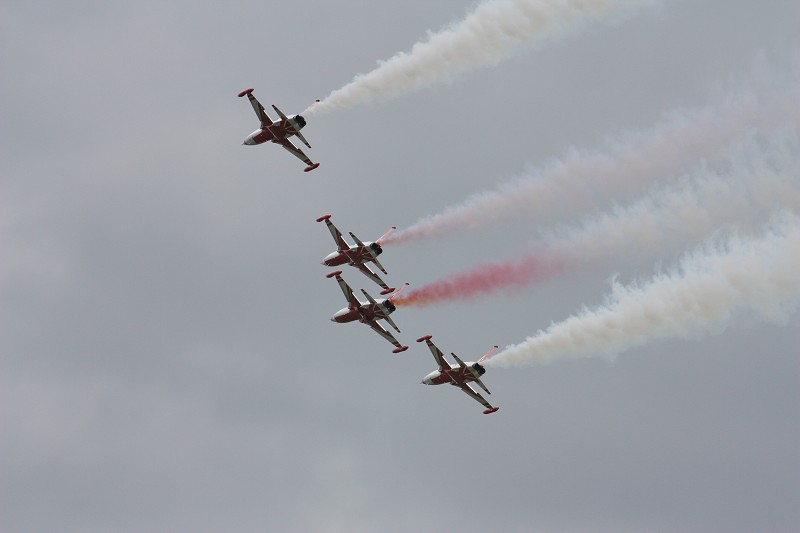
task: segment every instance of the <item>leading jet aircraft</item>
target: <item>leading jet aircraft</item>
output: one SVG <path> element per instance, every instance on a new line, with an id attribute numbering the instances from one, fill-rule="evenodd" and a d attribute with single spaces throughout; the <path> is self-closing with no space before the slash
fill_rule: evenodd
<path id="1" fill-rule="evenodd" d="M 337 246 L 337 250 L 325 257 L 322 264 L 331 267 L 339 266 L 346 263 L 356 268 L 377 284 L 382 287 L 381 295 L 386 295 L 396 290 L 388 285 L 365 263 L 372 262 L 385 274 L 387 273 L 382 264 L 378 261 L 377 256 L 383 252 L 381 241 L 387 237 L 396 227 L 392 228 L 374 242 L 363 242 L 350 231 L 349 234 L 355 243 L 352 247 L 345 241 L 341 233 L 330 220 L 331 214 L 326 214 L 316 219 L 317 222 L 325 222 Z"/>
<path id="2" fill-rule="evenodd" d="M 252 94 L 253 88 L 249 88 L 237 94 L 241 97 L 247 96 L 260 122 L 260 128 L 249 135 L 242 144 L 247 145 L 257 145 L 268 141 L 279 144 L 288 151 L 306 163 L 307 167 L 303 171 L 308 172 L 318 167 L 320 163 L 314 163 L 299 149 L 288 138 L 296 135 L 308 148 L 312 148 L 300 131 L 306 124 L 305 119 L 299 114 L 288 117 L 274 105 L 271 105 L 281 120 L 274 123 L 268 116 L 263 106 Z"/>
<path id="3" fill-rule="evenodd" d="M 365 290 L 360 289 L 369 302 L 364 303 L 358 300 L 349 286 L 341 277 L 342 271 L 335 271 L 326 275 L 327 279 L 335 277 L 348 303 L 348 307 L 341 309 L 331 317 L 331 321 L 339 323 L 345 323 L 357 320 L 368 325 L 372 329 L 395 346 L 393 353 L 399 353 L 407 350 L 408 346 L 401 345 L 392 334 L 381 325 L 377 320 L 385 320 L 399 333 L 399 329 L 389 315 L 396 310 L 396 306 L 392 303 L 392 299 L 402 291 L 403 287 L 388 298 L 376 300 L 369 295 Z"/>
<path id="4" fill-rule="evenodd" d="M 490 357 L 497 348 L 496 345 L 476 362 L 465 362 L 453 353 L 450 354 L 458 361 L 458 366 L 453 366 L 445 360 L 442 351 L 431 341 L 432 335 L 427 335 L 417 339 L 417 342 L 426 342 L 434 358 L 439 366 L 439 370 L 431 372 L 422 380 L 422 384 L 433 385 L 448 383 L 459 388 L 468 395 L 486 407 L 483 414 L 490 414 L 499 410 L 499 406 L 493 406 L 469 385 L 469 381 L 477 383 L 487 394 L 492 394 L 479 378 L 487 371 L 480 363 Z"/>

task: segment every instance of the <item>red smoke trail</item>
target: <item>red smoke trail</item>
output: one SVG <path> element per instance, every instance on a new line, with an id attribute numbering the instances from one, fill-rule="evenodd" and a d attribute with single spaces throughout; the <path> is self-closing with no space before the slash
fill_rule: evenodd
<path id="1" fill-rule="evenodd" d="M 499 263 L 479 265 L 471 270 L 464 273 L 454 275 L 446 279 L 430 283 L 392 300 L 394 304 L 404 306 L 425 306 L 445 301 L 470 299 L 504 289 L 523 286 L 546 278 L 562 271 L 563 267 L 562 262 L 553 258 L 545 259 L 533 254 L 529 254 L 520 258 L 516 258 Z"/>

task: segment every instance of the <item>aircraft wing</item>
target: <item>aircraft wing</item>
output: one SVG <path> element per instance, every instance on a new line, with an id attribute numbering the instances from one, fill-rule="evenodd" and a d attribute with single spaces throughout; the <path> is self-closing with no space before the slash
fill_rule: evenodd
<path id="1" fill-rule="evenodd" d="M 311 160 L 305 155 L 303 151 L 298 148 L 288 139 L 284 139 L 286 138 L 276 141 L 284 148 L 291 153 L 304 162 L 309 166 L 305 167 L 309 170 L 316 168 Z"/>
<path id="2" fill-rule="evenodd" d="M 263 106 L 252 94 L 252 89 L 246 93 L 249 100 L 254 110 L 260 121 L 262 129 L 272 124 L 273 122 L 267 115 Z"/>
<path id="3" fill-rule="evenodd" d="M 339 273 L 342 271 L 337 271 L 335 274 L 336 279 L 345 297 L 351 310 L 361 306 L 361 302 L 357 299 L 352 290 L 346 282 L 341 278 Z"/>
<path id="4" fill-rule="evenodd" d="M 452 384 L 458 387 L 464 392 L 487 408 L 488 411 L 494 409 L 490 403 L 484 399 L 482 395 L 478 393 L 467 383 L 460 384 Z"/>
<path id="5" fill-rule="evenodd" d="M 391 291 L 392 289 L 375 273 L 365 264 L 361 263 L 359 264 L 355 264 L 354 266 L 370 279 L 384 289 L 384 291 Z"/>
<path id="6" fill-rule="evenodd" d="M 452 369 L 451 365 L 444 359 L 444 356 L 440 349 L 432 342 L 430 338 L 424 338 L 424 337 L 419 340 L 424 340 L 428 346 L 434 358 L 439 366 L 439 371 L 448 371 Z"/>
<path id="7" fill-rule="evenodd" d="M 338 248 L 339 252 L 350 250 L 349 246 L 343 238 L 342 234 L 330 220 L 329 218 L 325 218 L 324 220 Z"/>
<path id="8" fill-rule="evenodd" d="M 403 346 L 402 346 L 390 332 L 384 328 L 375 320 L 371 320 L 366 323 L 377 333 L 396 347 L 396 352 L 403 351 L 408 348 Z"/>

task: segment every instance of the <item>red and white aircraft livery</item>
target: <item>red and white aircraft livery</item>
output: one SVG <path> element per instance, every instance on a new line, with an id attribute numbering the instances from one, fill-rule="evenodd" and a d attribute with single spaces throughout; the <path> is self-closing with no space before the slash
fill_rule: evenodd
<path id="1" fill-rule="evenodd" d="M 335 277 L 348 303 L 348 307 L 341 309 L 331 317 L 331 321 L 342 323 L 352 322 L 357 320 L 368 325 L 372 329 L 395 346 L 393 353 L 399 353 L 407 350 L 408 346 L 401 345 L 392 334 L 376 321 L 385 319 L 399 334 L 400 330 L 389 316 L 396 308 L 391 299 L 396 296 L 402 291 L 403 287 L 387 299 L 374 300 L 365 290 L 360 289 L 369 302 L 363 303 L 356 298 L 351 288 L 341 277 L 342 270 L 329 273 L 326 277 L 330 278 Z"/>
<path id="2" fill-rule="evenodd" d="M 279 144 L 291 153 L 306 163 L 305 173 L 318 167 L 320 163 L 314 163 L 288 139 L 292 136 L 297 136 L 307 147 L 312 148 L 300 131 L 307 123 L 301 115 L 293 115 L 288 117 L 273 104 L 272 107 L 280 117 L 280 122 L 273 122 L 267 115 L 264 108 L 252 94 L 253 88 L 249 88 L 237 94 L 240 97 L 247 96 L 254 110 L 260 121 L 260 128 L 249 135 L 242 144 L 247 145 L 257 145 L 268 141 Z"/>
<path id="3" fill-rule="evenodd" d="M 377 258 L 383 251 L 380 244 L 396 227 L 392 228 L 374 242 L 363 242 L 351 232 L 348 232 L 356 244 L 351 247 L 345 240 L 334 224 L 330 221 L 331 215 L 327 214 L 316 219 L 317 222 L 325 222 L 337 246 L 337 251 L 327 255 L 321 264 L 331 267 L 347 264 L 354 266 L 383 289 L 379 294 L 386 295 L 396 290 L 389 286 L 365 263 L 373 262 L 384 274 L 388 274 Z"/>
<path id="4" fill-rule="evenodd" d="M 453 353 L 450 354 L 458 361 L 458 366 L 453 366 L 444 359 L 444 355 L 434 344 L 431 340 L 431 334 L 418 338 L 417 342 L 426 342 L 434 358 L 439 366 L 439 370 L 431 372 L 422 380 L 422 384 L 431 385 L 436 385 L 447 383 L 458 387 L 471 397 L 486 407 L 483 414 L 490 414 L 497 411 L 500 407 L 494 407 L 469 385 L 469 382 L 475 382 L 488 394 L 492 394 L 479 378 L 487 371 L 480 363 L 490 357 L 497 348 L 497 345 L 480 358 L 478 362 L 465 362 Z"/>

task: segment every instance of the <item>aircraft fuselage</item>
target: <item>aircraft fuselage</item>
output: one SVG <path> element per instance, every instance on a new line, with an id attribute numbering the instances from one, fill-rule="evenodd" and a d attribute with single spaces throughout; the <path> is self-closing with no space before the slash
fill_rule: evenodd
<path id="1" fill-rule="evenodd" d="M 377 305 L 371 304 L 363 304 L 357 308 L 353 309 L 349 308 L 344 308 L 340 310 L 331 317 L 331 321 L 339 323 L 346 323 L 354 321 L 373 321 L 383 319 L 396 310 L 396 306 L 386 299 L 376 300 Z"/>
<path id="2" fill-rule="evenodd" d="M 359 246 L 353 247 L 347 250 L 334 252 L 325 257 L 322 264 L 331 267 L 339 266 L 345 264 L 354 265 L 367 263 L 373 261 L 374 257 L 367 247 L 372 246 L 375 251 L 375 255 L 381 255 L 382 249 L 376 243 L 365 243 L 363 247 Z"/>
<path id="3" fill-rule="evenodd" d="M 295 129 L 300 130 L 306 125 L 305 119 L 300 115 L 296 115 L 285 120 L 281 120 L 270 125 L 264 128 L 260 128 L 249 135 L 245 140 L 243 144 L 248 145 L 256 145 L 268 142 L 272 142 L 276 143 L 294 136 L 296 132 Z"/>
<path id="4" fill-rule="evenodd" d="M 422 383 L 428 385 L 438 385 L 447 383 L 456 384 L 461 384 L 475 381 L 486 372 L 483 366 L 474 362 L 465 362 L 466 367 L 463 368 L 459 366 L 453 367 L 450 370 L 442 371 L 437 370 L 430 373 L 422 380 Z"/>

